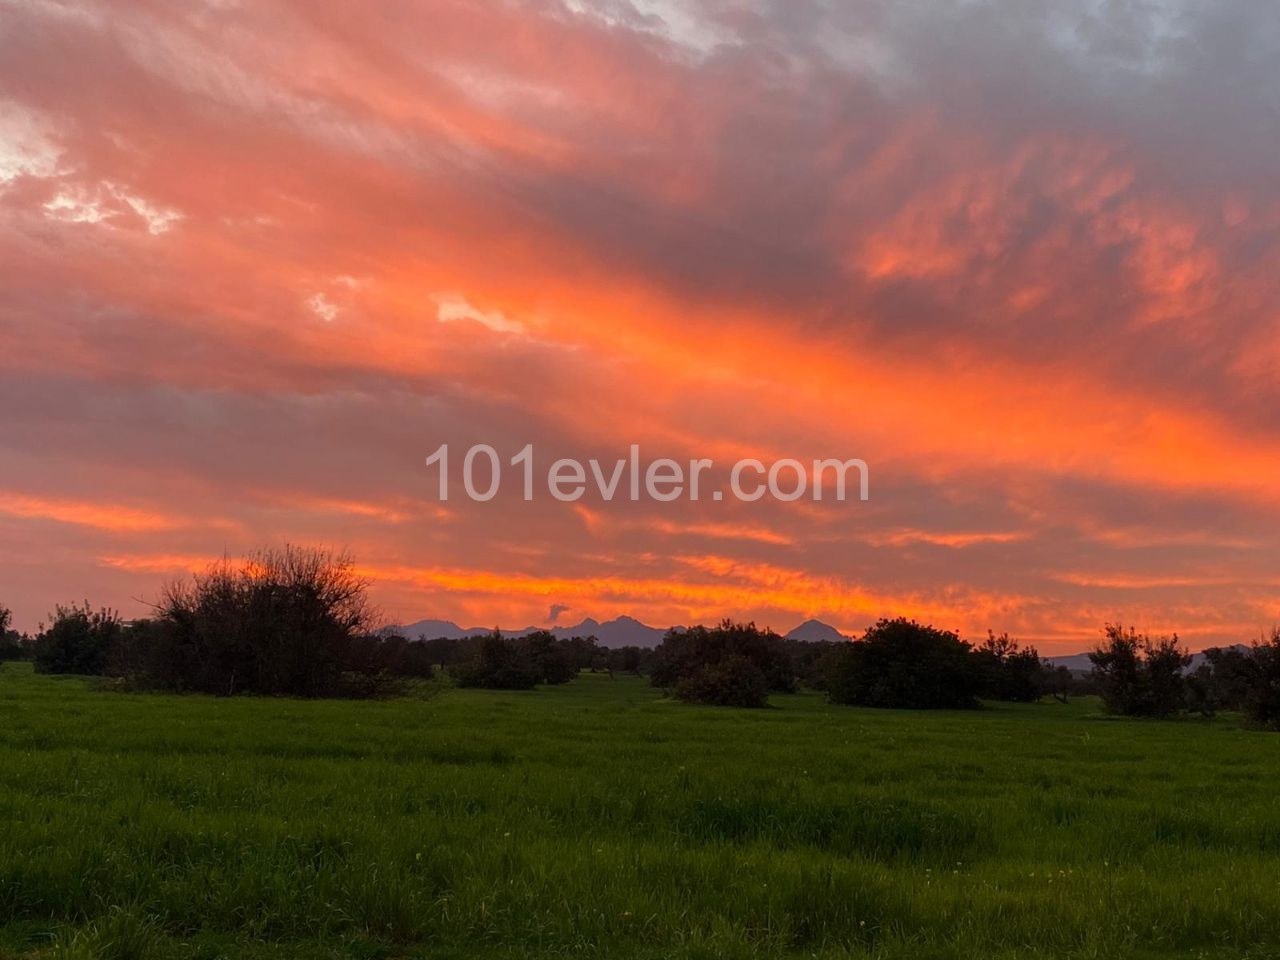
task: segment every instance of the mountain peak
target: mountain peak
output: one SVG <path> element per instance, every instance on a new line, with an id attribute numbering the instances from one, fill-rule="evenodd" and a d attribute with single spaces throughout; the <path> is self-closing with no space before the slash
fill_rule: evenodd
<path id="1" fill-rule="evenodd" d="M 816 619 L 810 618 L 784 635 L 788 639 L 811 642 L 822 641 L 835 642 L 844 641 L 849 638 L 830 625 Z"/>
<path id="2" fill-rule="evenodd" d="M 652 648 L 660 643 L 668 629 L 649 626 L 629 616 L 621 616 L 613 620 L 601 622 L 589 617 L 578 624 L 570 626 L 552 626 L 549 632 L 561 639 L 583 636 L 595 636 L 602 646 L 610 648 L 633 646 Z M 440 638 L 457 639 L 486 634 L 492 631 L 493 627 L 479 627 L 463 628 L 453 621 L 426 619 L 411 624 L 390 628 L 390 632 L 398 633 L 412 639 L 422 638 L 429 639 Z M 539 629 L 531 626 L 521 630 L 502 629 L 501 634 L 510 637 L 521 636 Z"/>

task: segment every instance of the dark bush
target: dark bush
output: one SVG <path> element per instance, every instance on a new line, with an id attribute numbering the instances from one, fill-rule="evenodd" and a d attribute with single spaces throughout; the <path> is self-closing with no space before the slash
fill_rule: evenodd
<path id="1" fill-rule="evenodd" d="M 450 667 L 450 672 L 458 686 L 491 689 L 525 690 L 534 688 L 541 678 L 526 650 L 513 640 L 503 637 L 499 632 L 495 631 L 480 640 L 475 656 L 468 660 Z"/>
<path id="2" fill-rule="evenodd" d="M 139 687 L 167 688 L 163 678 L 171 676 L 176 668 L 173 661 L 177 654 L 174 629 L 166 620 L 142 619 L 127 624 L 116 639 L 108 652 L 105 673 L 110 676 L 127 679 Z"/>
<path id="3" fill-rule="evenodd" d="M 405 680 L 428 680 L 434 676 L 434 669 L 428 652 L 423 644 L 398 635 L 365 635 L 353 639 L 344 662 L 344 685 L 351 696 L 370 697 L 385 696 L 403 692 Z"/>
<path id="4" fill-rule="evenodd" d="M 572 662 L 576 671 L 591 669 L 593 665 L 598 663 L 601 657 L 607 657 L 608 651 L 600 645 L 598 639 L 594 636 L 575 636 L 566 640 L 556 641 L 563 649 Z"/>
<path id="5" fill-rule="evenodd" d="M 603 651 L 603 668 L 611 672 L 620 672 L 639 676 L 653 671 L 656 654 L 655 650 L 634 646 L 627 646 Z M 593 663 L 593 669 L 597 668 L 598 660 Z"/>
<path id="6" fill-rule="evenodd" d="M 238 567 L 224 562 L 189 581 L 170 585 L 158 606 L 153 648 L 145 656 L 133 655 L 145 681 L 161 688 L 224 694 L 250 693 L 312 697 L 345 695 L 344 679 L 357 639 L 370 633 L 376 618 L 366 596 L 367 582 L 354 573 L 349 556 L 289 546 L 282 549 L 263 551 Z"/>
<path id="7" fill-rule="evenodd" d="M 1206 697 L 1216 709 L 1229 710 L 1243 710 L 1257 678 L 1258 663 L 1253 651 L 1234 647 L 1224 648 L 1211 648 L 1204 651 L 1205 663 L 1193 676 L 1199 676 L 1201 684 L 1207 684 Z M 1208 666 L 1207 677 L 1202 671 Z"/>
<path id="8" fill-rule="evenodd" d="M 1189 712 L 1198 713 L 1207 718 L 1215 716 L 1220 704 L 1213 668 L 1206 662 L 1184 678 L 1184 695 L 1185 707 Z"/>
<path id="9" fill-rule="evenodd" d="M 123 632 L 123 623 L 116 612 L 106 608 L 94 612 L 86 602 L 83 606 L 57 607 L 50 625 L 37 638 L 34 649 L 35 670 L 44 673 L 61 674 L 101 675 L 105 673 L 110 651 Z"/>
<path id="10" fill-rule="evenodd" d="M 517 646 L 528 660 L 540 683 L 554 685 L 566 683 L 576 678 L 579 671 L 575 647 L 572 641 L 559 641 L 548 631 L 537 631 L 517 640 Z"/>
<path id="11" fill-rule="evenodd" d="M 671 689 L 682 679 L 693 678 L 706 667 L 715 665 L 729 657 L 740 657 L 750 662 L 764 675 L 768 690 L 772 692 L 791 692 L 797 687 L 792 663 L 783 639 L 771 631 L 758 629 L 753 623 L 739 624 L 726 620 L 714 628 L 699 626 L 684 630 L 669 631 L 655 652 L 651 678 L 655 686 Z"/>
<path id="12" fill-rule="evenodd" d="M 893 620 L 881 620 L 860 639 L 844 645 L 831 661 L 828 682 L 829 697 L 834 703 L 893 708 L 969 708 L 978 706 L 979 677 L 970 647 L 954 633 L 901 618 Z"/>
<path id="13" fill-rule="evenodd" d="M 0 662 L 28 660 L 32 658 L 33 654 L 32 645 L 26 637 L 13 631 L 0 634 Z"/>
<path id="14" fill-rule="evenodd" d="M 1183 670 L 1190 662 L 1190 656 L 1179 646 L 1177 636 L 1154 639 L 1114 624 L 1106 624 L 1103 643 L 1089 655 L 1107 709 L 1114 713 L 1131 716 L 1166 717 L 1182 710 L 1186 702 Z"/>
<path id="15" fill-rule="evenodd" d="M 832 657 L 844 646 L 844 641 L 806 641 L 790 639 L 784 641 L 785 650 L 791 662 L 792 673 L 798 683 L 811 690 L 826 690 Z"/>
<path id="16" fill-rule="evenodd" d="M 12 660 L 23 660 L 30 659 L 32 655 L 31 645 L 27 637 L 12 630 L 12 612 L 6 607 L 0 604 L 0 662 Z"/>
<path id="17" fill-rule="evenodd" d="M 980 696 L 990 699 L 1013 702 L 1036 702 L 1047 692 L 1049 684 L 1045 669 L 1036 649 L 1032 647 L 1023 648 L 1006 633 L 998 636 L 989 630 L 987 639 L 974 651 L 980 683 Z"/>
<path id="18" fill-rule="evenodd" d="M 1255 646 L 1250 657 L 1253 666 L 1249 673 L 1249 686 L 1242 705 L 1246 721 L 1252 725 L 1267 730 L 1280 731 L 1280 629 L 1273 629 L 1271 636 L 1267 642 Z"/>
<path id="19" fill-rule="evenodd" d="M 751 708 L 766 707 L 769 690 L 767 678 L 755 663 L 742 656 L 732 654 L 715 663 L 702 666 L 691 676 L 682 678 L 675 684 L 674 695 L 679 699 L 692 703 Z"/>

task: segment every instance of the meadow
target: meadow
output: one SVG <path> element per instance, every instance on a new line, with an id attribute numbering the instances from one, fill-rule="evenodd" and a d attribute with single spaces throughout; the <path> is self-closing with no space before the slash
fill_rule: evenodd
<path id="1" fill-rule="evenodd" d="M 1280 736 L 1244 730 L 1230 718 L 1160 722 L 1106 718 L 1095 701 L 992 706 L 981 711 L 918 713 L 836 707 L 815 693 L 773 697 L 771 709 L 750 711 L 674 704 L 639 678 L 587 674 L 563 687 L 515 693 L 429 687 L 419 698 L 384 701 L 313 701 L 119 693 L 80 678 L 35 676 L 28 665 L 9 663 L 0 677 L 0 957 L 102 958 L 535 957 L 1231 958 L 1280 956 Z"/>

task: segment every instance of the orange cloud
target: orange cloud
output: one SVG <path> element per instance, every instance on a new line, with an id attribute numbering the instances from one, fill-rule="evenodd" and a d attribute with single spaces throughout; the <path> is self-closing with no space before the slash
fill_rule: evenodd
<path id="1" fill-rule="evenodd" d="M 76 570 L 75 592 L 124 591 L 197 558 L 283 540 L 343 542 L 386 577 L 379 590 L 409 614 L 528 617 L 562 590 L 577 608 L 667 617 L 825 615 L 854 630 L 873 612 L 908 613 L 976 629 L 1009 627 L 1065 642 L 1124 611 L 1225 638 L 1275 613 L 1266 547 L 1280 531 L 1275 316 L 1280 315 L 1280 212 L 1269 177 L 1273 129 L 1240 119 L 1268 114 L 1266 59 L 1238 49 L 1174 77 L 1140 62 L 1144 83 L 1112 90 L 1113 74 L 1019 15 L 995 36 L 965 9 L 944 53 L 919 10 L 874 22 L 834 7 L 822 29 L 865 34 L 884 62 L 846 62 L 798 22 L 777 17 L 611 20 L 562 8 L 475 3 L 392 6 L 373 18 L 353 7 L 273 2 L 200 8 L 86 0 L 74 7 L 30 3 L 7 12 L 0 59 L 10 98 L 0 106 L 0 441 L 11 492 L 1 495 L 0 569 L 6 583 L 21 577 L 28 620 L 70 590 L 56 570 Z M 610 458 L 639 442 L 648 455 L 715 458 L 718 482 L 735 459 L 861 457 L 871 466 L 870 504 L 669 505 L 434 502 L 423 456 L 442 443 L 492 442 L 505 456 L 533 441 L 542 455 Z M 1195 83 L 1205 104 L 1229 90 L 1232 111 L 1159 101 Z M 66 558 L 100 556 L 102 532 L 130 542 L 86 572 Z M 35 519 L 61 524 L 32 548 L 18 527 Z M 1246 38 L 1189 12 L 1185 29 Z M 1151 596 L 1117 596 L 1122 583 Z"/>
<path id="2" fill-rule="evenodd" d="M 22 519 L 48 520 L 117 533 L 137 533 L 174 530 L 190 522 L 185 518 L 171 514 L 119 505 L 69 499 L 40 497 L 0 491 L 0 514 Z"/>

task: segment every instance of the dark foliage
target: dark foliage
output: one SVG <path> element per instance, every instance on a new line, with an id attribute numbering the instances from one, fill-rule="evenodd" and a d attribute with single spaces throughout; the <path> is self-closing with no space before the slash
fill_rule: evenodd
<path id="1" fill-rule="evenodd" d="M 1082 683 L 1080 679 L 1072 674 L 1071 670 L 1065 666 L 1052 666 L 1046 662 L 1042 662 L 1042 680 L 1045 692 L 1063 704 L 1068 703 L 1069 695 L 1086 695 L 1091 692 L 1088 684 Z"/>
<path id="2" fill-rule="evenodd" d="M 1050 688 L 1048 672 L 1034 647 L 1023 648 L 1006 633 L 998 635 L 989 630 L 987 639 L 973 652 L 980 683 L 980 696 L 994 700 L 1030 703 L 1038 701 Z"/>
<path id="3" fill-rule="evenodd" d="M 560 641 L 547 631 L 537 631 L 519 639 L 517 645 L 523 656 L 527 658 L 537 678 L 539 683 L 553 685 L 566 683 L 576 678 L 579 670 L 576 652 L 570 641 Z"/>
<path id="4" fill-rule="evenodd" d="M 354 573 L 350 558 L 320 550 L 289 547 L 261 552 L 242 565 L 219 564 L 191 580 L 168 586 L 157 609 L 156 623 L 149 628 L 143 649 L 129 655 L 140 682 L 156 687 L 228 695 L 243 693 L 312 697 L 351 695 L 344 676 L 356 662 L 357 643 L 371 632 L 375 617 L 366 597 L 367 582 Z"/>
<path id="5" fill-rule="evenodd" d="M 27 637 L 11 630 L 0 635 L 0 662 L 28 660 L 32 659 L 34 653 L 32 641 Z"/>
<path id="6" fill-rule="evenodd" d="M 1190 662 L 1190 656 L 1179 646 L 1177 636 L 1154 639 L 1114 624 L 1106 624 L 1103 643 L 1089 655 L 1094 667 L 1094 673 L 1101 686 L 1101 695 L 1109 711 L 1123 715 L 1162 717 L 1169 716 L 1183 709 L 1186 702 L 1185 682 L 1182 671 Z"/>
<path id="7" fill-rule="evenodd" d="M 841 641 L 816 641 L 784 640 L 785 650 L 790 659 L 792 672 L 799 684 L 811 690 L 826 690 L 831 659 L 845 644 Z"/>
<path id="8" fill-rule="evenodd" d="M 109 676 L 128 679 L 138 686 L 164 687 L 160 681 L 169 671 L 175 643 L 171 624 L 163 620 L 143 619 L 128 623 L 119 633 L 107 654 L 105 673 Z"/>
<path id="9" fill-rule="evenodd" d="M 969 708 L 977 706 L 980 678 L 970 647 L 955 634 L 903 618 L 892 620 L 882 619 L 859 640 L 844 645 L 830 663 L 828 690 L 831 700 L 836 703 L 893 708 Z"/>
<path id="10" fill-rule="evenodd" d="M 674 696 L 687 702 L 712 705 L 751 708 L 766 707 L 769 690 L 767 677 L 755 663 L 743 656 L 731 654 L 716 662 L 703 665 L 693 674 L 677 681 L 674 688 Z"/>
<path id="11" fill-rule="evenodd" d="M 352 642 L 345 666 L 346 671 L 361 677 L 371 677 L 427 680 L 434 675 L 434 668 L 427 652 L 421 644 L 398 635 L 368 635 L 355 638 Z"/>
<path id="12" fill-rule="evenodd" d="M 1243 710 L 1257 679 L 1258 662 L 1253 651 L 1231 648 L 1211 648 L 1204 651 L 1205 663 L 1192 676 L 1204 692 L 1197 691 L 1196 696 L 1205 699 L 1216 710 Z"/>
<path id="13" fill-rule="evenodd" d="M 101 675 L 105 673 L 110 651 L 123 632 L 123 623 L 115 611 L 105 608 L 95 611 L 86 602 L 83 606 L 57 607 L 50 625 L 37 638 L 34 648 L 35 666 L 38 672 L 56 674 Z"/>
<path id="14" fill-rule="evenodd" d="M 1213 669 L 1209 664 L 1201 664 L 1196 670 L 1184 677 L 1184 704 L 1187 711 L 1200 714 L 1206 718 L 1215 716 L 1220 706 Z"/>
<path id="15" fill-rule="evenodd" d="M 450 672 L 458 686 L 492 689 L 521 690 L 534 688 L 541 678 L 527 648 L 495 631 L 480 639 L 474 658 L 450 666 Z"/>
<path id="16" fill-rule="evenodd" d="M 539 684 L 556 685 L 566 683 L 576 678 L 580 670 L 589 668 L 600 650 L 594 638 L 573 638 L 561 641 L 548 631 L 535 631 L 520 638 L 508 638 L 496 630 L 488 635 L 455 641 L 447 646 L 436 644 L 433 648 L 438 653 L 445 649 L 453 661 L 446 666 L 459 686 L 498 689 L 530 689 Z"/>
<path id="17" fill-rule="evenodd" d="M 792 662 L 783 639 L 771 631 L 758 629 L 753 623 L 741 624 L 726 620 L 714 628 L 699 626 L 684 630 L 669 631 L 655 652 L 651 679 L 655 686 L 672 689 L 682 680 L 695 678 L 703 674 L 705 668 L 713 666 L 730 657 L 738 657 L 754 665 L 764 677 L 769 692 L 791 692 L 797 687 Z"/>
<path id="18" fill-rule="evenodd" d="M 12 621 L 11 611 L 0 603 L 0 662 L 14 660 L 23 660 L 30 659 L 33 653 L 32 645 L 28 638 L 11 629 Z"/>
<path id="19" fill-rule="evenodd" d="M 657 652 L 650 649 L 633 646 L 627 646 L 603 651 L 603 667 L 611 673 L 620 672 L 638 676 L 652 672 Z M 597 669 L 598 658 L 592 665 L 592 669 Z"/>
<path id="20" fill-rule="evenodd" d="M 1249 685 L 1242 706 L 1246 720 L 1252 725 L 1267 730 L 1280 731 L 1280 629 L 1273 629 L 1271 636 L 1267 642 L 1255 646 L 1251 654 L 1252 668 L 1249 672 Z"/>

